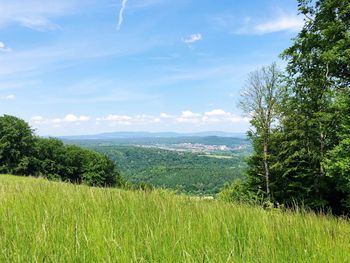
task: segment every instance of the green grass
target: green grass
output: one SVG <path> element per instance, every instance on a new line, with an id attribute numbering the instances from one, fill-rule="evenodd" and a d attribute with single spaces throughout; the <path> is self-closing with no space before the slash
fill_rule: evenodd
<path id="1" fill-rule="evenodd" d="M 131 192 L 114 189 L 102 189 L 51 182 L 42 179 L 24 178 L 5 175 L 0 175 L 0 262 L 179 262 L 350 262 L 350 225 L 348 221 L 326 216 L 265 210 L 261 209 L 178 196 L 163 191 L 147 192 Z"/>

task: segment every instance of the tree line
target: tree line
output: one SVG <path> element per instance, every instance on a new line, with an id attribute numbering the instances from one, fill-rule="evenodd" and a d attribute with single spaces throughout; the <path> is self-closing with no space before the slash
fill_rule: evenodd
<path id="1" fill-rule="evenodd" d="M 35 136 L 34 132 L 26 122 L 14 116 L 5 115 L 0 117 L 0 173 L 5 173 L 17 175 L 24 175 L 41 176 L 49 179 L 67 181 L 80 184 L 80 183 L 95 186 L 117 186 L 120 182 L 120 174 L 114 162 L 104 155 L 94 151 L 86 149 L 73 145 L 66 145 L 60 140 L 53 138 L 42 138 Z"/>
<path id="2" fill-rule="evenodd" d="M 280 56 L 287 62 L 286 71 L 280 72 L 275 63 L 250 74 L 242 93 L 241 107 L 251 118 L 252 129 L 248 134 L 252 141 L 254 152 L 248 161 L 247 179 L 242 185 L 236 182 L 221 194 L 233 199 L 248 199 L 258 193 L 271 202 L 288 205 L 303 204 L 315 210 L 331 209 L 335 214 L 348 214 L 350 210 L 350 21 L 350 2 L 341 0 L 298 0 L 299 13 L 304 16 L 305 24 L 293 41 L 292 46 L 286 49 Z"/>

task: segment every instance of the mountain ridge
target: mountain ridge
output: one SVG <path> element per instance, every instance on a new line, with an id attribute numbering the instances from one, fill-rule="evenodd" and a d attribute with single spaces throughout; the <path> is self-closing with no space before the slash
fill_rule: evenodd
<path id="1" fill-rule="evenodd" d="M 61 136 L 58 137 L 65 140 L 87 140 L 110 139 L 122 139 L 145 138 L 167 138 L 188 137 L 210 137 L 214 136 L 219 137 L 225 137 L 244 138 L 246 137 L 245 133 L 226 132 L 218 131 L 212 131 L 200 132 L 188 133 L 166 132 L 146 132 L 143 131 L 139 132 L 114 132 L 104 133 L 89 135 L 83 135 Z"/>

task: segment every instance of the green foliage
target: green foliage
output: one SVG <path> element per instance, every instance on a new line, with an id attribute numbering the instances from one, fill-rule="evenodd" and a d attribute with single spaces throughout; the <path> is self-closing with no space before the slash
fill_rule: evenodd
<path id="1" fill-rule="evenodd" d="M 114 186 L 116 183 L 116 172 L 115 165 L 113 161 L 107 157 L 96 152 L 84 150 L 85 154 L 86 154 L 87 158 L 85 158 L 83 162 L 84 172 L 82 178 L 83 183 L 90 185 L 99 186 Z"/>
<path id="2" fill-rule="evenodd" d="M 29 174 L 34 171 L 31 165 L 31 157 L 34 152 L 34 138 L 32 134 L 32 131 L 29 126 L 26 122 L 15 117 L 7 115 L 3 115 L 5 116 L 0 116 L 0 172 L 4 173 L 21 174 Z"/>
<path id="3" fill-rule="evenodd" d="M 343 210 L 350 211 L 350 142 L 350 95 L 349 91 L 347 91 L 337 97 L 336 106 L 338 110 L 336 111 L 339 116 L 339 125 L 337 130 L 337 134 L 339 141 L 337 145 L 330 151 L 328 153 L 324 162 L 324 165 L 327 172 L 327 176 L 334 182 L 335 188 L 338 192 L 337 201 L 340 202 L 340 209 Z"/>
<path id="4" fill-rule="evenodd" d="M 238 179 L 236 180 L 230 184 L 226 184 L 224 188 L 222 190 L 218 195 L 218 199 L 223 201 L 230 202 L 239 203 L 250 204 L 254 205 L 263 203 L 265 199 L 263 193 L 262 195 L 262 191 L 254 192 L 252 191 L 247 183 L 241 181 L 241 180 Z"/>
<path id="5" fill-rule="evenodd" d="M 306 24 L 295 40 L 294 44 L 284 52 L 283 56 L 288 62 L 287 70 L 288 74 L 289 87 L 283 107 L 285 109 L 283 119 L 281 123 L 283 135 L 281 142 L 281 151 L 278 155 L 278 165 L 280 169 L 280 173 L 288 182 L 287 192 L 296 199 L 302 200 L 308 205 L 316 209 L 331 207 L 336 213 L 345 212 L 341 207 L 341 194 L 337 185 L 342 182 L 335 177 L 328 176 L 324 163 L 327 155 L 339 147 L 339 127 L 342 121 L 339 116 L 347 116 L 345 110 L 349 108 L 350 104 L 339 106 L 336 102 L 340 94 L 344 93 L 344 88 L 348 89 L 349 84 L 350 36 L 349 32 L 350 26 L 350 3 L 337 0 L 324 0 L 315 2 L 305 1 L 299 1 L 300 10 L 306 17 Z"/>
<path id="6" fill-rule="evenodd" d="M 75 183 L 82 183 L 95 186 L 113 186 L 117 184 L 120 177 L 114 162 L 102 154 L 76 146 L 68 145 L 64 145 L 62 141 L 52 138 L 43 138 L 35 137 L 28 124 L 21 120 L 15 117 L 6 115 L 0 118 L 0 172 L 12 173 L 19 175 L 27 175 L 42 176 L 54 180 L 58 180 L 69 181 Z"/>
<path id="7" fill-rule="evenodd" d="M 96 146 L 87 144 L 87 141 L 84 145 L 108 156 L 117 163 L 124 177 L 135 185 L 136 187 L 142 183 L 147 183 L 153 186 L 172 189 L 187 193 L 203 195 L 212 195 L 217 194 L 226 183 L 242 177 L 243 171 L 246 167 L 244 163 L 244 157 L 246 153 L 242 153 L 238 150 L 228 158 L 215 158 L 196 153 L 191 153 L 179 152 L 150 148 L 131 146 Z"/>
<path id="8" fill-rule="evenodd" d="M 47 175 L 51 178 L 59 178 L 65 181 L 68 181 L 76 183 L 82 183 L 94 186 L 114 186 L 117 182 L 119 174 L 115 166 L 114 162 L 102 154 L 76 146 L 70 145 L 64 145 L 60 140 L 52 138 L 45 139 L 43 138 L 36 138 L 36 142 L 37 158 L 39 166 L 38 172 L 43 176 Z"/>
<path id="9" fill-rule="evenodd" d="M 312 213 L 294 213 L 272 210 L 268 211 L 260 208 L 176 195 L 165 191 L 127 191 L 116 189 L 104 189 L 45 181 L 47 180 L 0 175 L 0 245 L 1 249 L 0 262 L 243 262 L 304 262 L 349 262 L 350 225 L 348 221 L 328 216 L 318 216 Z"/>
<path id="10" fill-rule="evenodd" d="M 350 152 L 349 145 L 350 123 L 349 119 L 350 113 L 350 2 L 339 0 L 299 0 L 299 12 L 305 16 L 305 24 L 303 28 L 294 40 L 292 46 L 283 52 L 282 57 L 288 62 L 285 79 L 286 86 L 283 91 L 282 98 L 279 102 L 280 116 L 269 143 L 271 144 L 268 159 L 270 165 L 271 201 L 285 204 L 291 206 L 295 203 L 302 203 L 316 210 L 332 209 L 335 214 L 348 214 L 350 210 L 350 197 L 349 172 Z M 262 166 L 263 154 L 261 138 L 253 138 L 254 152 L 248 163 L 247 183 L 253 192 L 264 188 L 262 177 L 264 170 Z"/>

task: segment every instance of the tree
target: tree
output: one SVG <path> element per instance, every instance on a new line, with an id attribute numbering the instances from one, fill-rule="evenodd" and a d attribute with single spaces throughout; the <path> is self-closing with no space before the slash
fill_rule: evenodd
<path id="1" fill-rule="evenodd" d="M 260 151 L 258 146 L 259 142 L 262 144 L 262 158 L 264 170 L 266 193 L 269 199 L 271 197 L 270 188 L 270 176 L 269 153 L 270 140 L 272 129 L 278 118 L 279 112 L 279 102 L 281 94 L 281 84 L 280 73 L 275 62 L 269 66 L 264 67 L 249 74 L 247 83 L 242 92 L 242 98 L 240 102 L 240 105 L 243 111 L 252 118 L 251 123 L 255 130 L 251 132 L 252 139 L 255 140 L 255 151 Z"/>
<path id="2" fill-rule="evenodd" d="M 337 103 L 349 94 L 350 74 L 350 2 L 341 0 L 299 0 L 299 11 L 305 18 L 305 25 L 294 41 L 293 45 L 284 51 L 282 56 L 288 63 L 287 67 L 289 90 L 287 99 L 284 105 L 283 120 L 282 124 L 284 137 L 279 158 L 282 175 L 289 181 L 287 190 L 291 190 L 290 195 L 303 200 L 308 205 L 316 209 L 330 207 L 334 210 L 339 210 L 339 202 L 343 198 L 336 185 L 342 181 L 326 172 L 333 170 L 326 160 L 332 150 L 339 151 L 339 143 L 344 140 L 342 134 L 344 130 L 342 126 L 347 126 L 346 121 L 342 116 L 346 115 L 350 104 Z M 345 143 L 343 150 L 347 148 Z M 333 162 L 335 157 L 333 153 Z"/>
<path id="3" fill-rule="evenodd" d="M 114 162 L 104 155 L 91 150 L 72 145 L 66 145 L 60 140 L 53 138 L 41 138 L 33 135 L 33 131 L 26 122 L 13 116 L 3 115 L 0 119 L 0 173 L 9 173 L 17 175 L 25 175 L 42 176 L 51 179 L 55 179 L 77 183 L 83 183 L 94 186 L 115 186 L 119 183 L 120 175 L 118 170 Z"/>
<path id="4" fill-rule="evenodd" d="M 20 119 L 13 116 L 5 115 L 0 117 L 0 172 L 3 173 L 22 174 L 27 175 L 32 173 L 34 168 L 33 167 L 32 157 L 34 152 L 34 140 L 33 131 L 26 122 Z"/>
<path id="5" fill-rule="evenodd" d="M 115 163 L 105 156 L 99 153 L 89 150 L 85 150 L 85 157 L 83 162 L 84 172 L 82 178 L 83 183 L 94 186 L 115 186 L 120 175 L 116 168 Z"/>
<path id="6" fill-rule="evenodd" d="M 36 138 L 35 143 L 35 154 L 37 162 L 37 169 L 36 174 L 42 176 L 52 179 L 62 179 L 67 172 L 67 168 L 65 160 L 67 153 L 64 145 L 62 141 L 54 138 Z"/>

